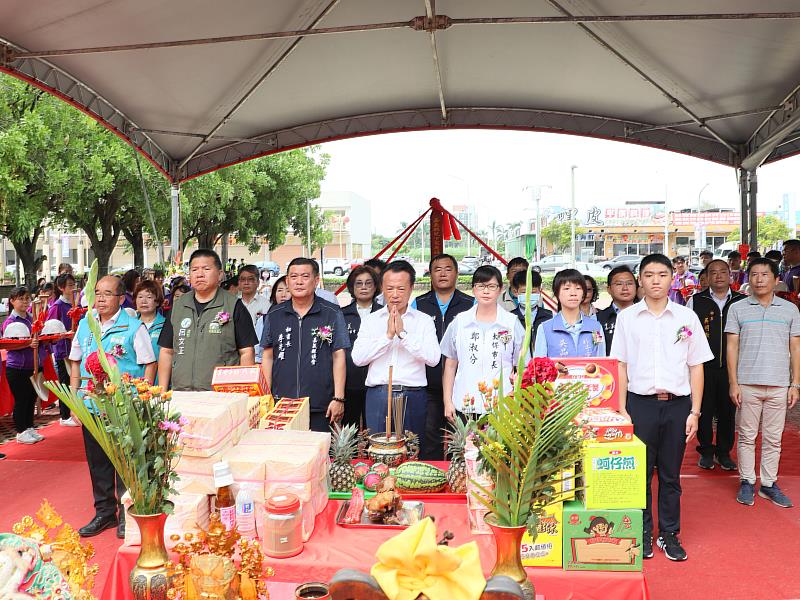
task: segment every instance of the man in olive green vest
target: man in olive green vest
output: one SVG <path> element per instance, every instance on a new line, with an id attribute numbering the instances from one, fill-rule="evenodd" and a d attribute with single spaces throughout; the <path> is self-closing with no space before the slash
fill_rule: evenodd
<path id="1" fill-rule="evenodd" d="M 254 365 L 254 347 L 258 342 L 250 315 L 241 301 L 220 287 L 223 272 L 220 258 L 213 250 L 199 249 L 192 253 L 189 263 L 191 292 L 184 294 L 175 302 L 165 323 L 158 341 L 161 348 L 158 364 L 158 380 L 160 385 L 170 386 L 175 390 L 210 390 L 214 367 L 221 365 Z"/>

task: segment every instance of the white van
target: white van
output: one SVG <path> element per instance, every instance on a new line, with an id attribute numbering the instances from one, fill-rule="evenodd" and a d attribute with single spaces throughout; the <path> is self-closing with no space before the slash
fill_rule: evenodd
<path id="1" fill-rule="evenodd" d="M 719 246 L 714 252 L 714 259 L 727 259 L 728 254 L 729 254 L 733 251 L 738 249 L 741 242 L 735 241 L 733 242 L 726 242 Z"/>

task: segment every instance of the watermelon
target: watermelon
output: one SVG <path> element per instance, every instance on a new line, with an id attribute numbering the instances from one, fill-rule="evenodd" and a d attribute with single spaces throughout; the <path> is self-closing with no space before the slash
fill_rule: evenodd
<path id="1" fill-rule="evenodd" d="M 395 469 L 395 474 L 397 487 L 404 490 L 415 492 L 438 492 L 445 488 L 447 481 L 446 472 L 428 463 L 411 461 L 403 463 Z"/>
<path id="2" fill-rule="evenodd" d="M 381 483 L 382 479 L 378 473 L 372 472 L 367 473 L 363 480 L 363 484 L 365 489 L 371 491 L 376 491 L 377 487 Z"/>
<path id="3" fill-rule="evenodd" d="M 372 471 L 379 474 L 383 478 L 389 475 L 390 470 L 387 464 L 378 462 L 380 463 L 375 463 L 372 467 Z"/>
<path id="4" fill-rule="evenodd" d="M 354 467 L 354 471 L 357 483 L 363 483 L 364 478 L 369 471 L 370 471 L 370 467 L 364 463 L 359 463 Z"/>

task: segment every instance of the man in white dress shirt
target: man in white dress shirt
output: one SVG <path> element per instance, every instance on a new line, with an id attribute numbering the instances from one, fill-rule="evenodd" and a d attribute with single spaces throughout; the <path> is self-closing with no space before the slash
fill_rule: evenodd
<path id="1" fill-rule="evenodd" d="M 658 498 L 659 535 L 656 543 L 670 560 L 683 561 L 688 557 L 677 536 L 680 531 L 680 470 L 686 445 L 697 433 L 703 393 L 704 363 L 714 358 L 697 315 L 691 310 L 669 300 L 668 295 L 673 278 L 672 263 L 665 255 L 651 254 L 643 259 L 640 265 L 640 284 L 644 292 L 644 300 L 618 313 L 610 356 L 619 360 L 620 388 L 620 401 L 620 413 L 631 416 L 635 434 L 647 447 L 646 508 L 643 514 L 643 558 L 653 557 L 653 527 L 651 482 L 653 471 L 657 466 L 659 483 Z"/>
<path id="2" fill-rule="evenodd" d="M 353 363 L 358 366 L 369 366 L 366 382 L 367 387 L 365 413 L 367 427 L 376 433 L 384 431 L 387 409 L 389 368 L 392 364 L 392 393 L 404 395 L 406 400 L 404 422 L 404 429 L 419 435 L 421 447 L 424 443 L 426 418 L 427 392 L 426 366 L 435 366 L 439 362 L 441 355 L 433 321 L 429 316 L 410 307 L 409 302 L 414 288 L 415 274 L 414 268 L 406 261 L 398 260 L 388 264 L 383 271 L 381 279 L 386 305 L 363 319 L 352 353 Z"/>

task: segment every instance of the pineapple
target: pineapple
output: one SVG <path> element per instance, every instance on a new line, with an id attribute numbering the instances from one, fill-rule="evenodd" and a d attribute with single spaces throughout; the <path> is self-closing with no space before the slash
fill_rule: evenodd
<path id="1" fill-rule="evenodd" d="M 467 480 L 465 456 L 465 448 L 470 429 L 469 423 L 464 421 L 460 418 L 456 417 L 453 424 L 453 431 L 445 430 L 447 443 L 447 455 L 451 461 L 446 474 L 451 493 L 466 493 L 466 487 Z"/>
<path id="2" fill-rule="evenodd" d="M 350 492 L 356 484 L 356 478 L 354 468 L 351 462 L 355 455 L 358 443 L 357 428 L 355 424 L 343 426 L 336 424 L 332 436 L 332 441 L 330 450 L 333 461 L 329 473 L 332 490 L 336 492 Z"/>

